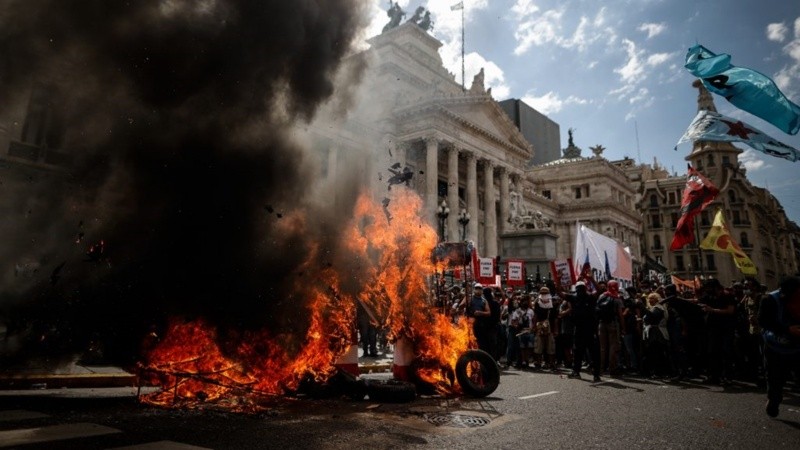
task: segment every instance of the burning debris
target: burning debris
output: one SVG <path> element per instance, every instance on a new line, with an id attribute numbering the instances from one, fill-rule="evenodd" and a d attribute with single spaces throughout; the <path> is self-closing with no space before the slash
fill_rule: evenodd
<path id="1" fill-rule="evenodd" d="M 392 186 L 401 184 L 405 184 L 406 186 L 410 186 L 410 182 L 413 177 L 414 173 L 410 168 L 406 167 L 400 168 L 401 167 L 400 163 L 395 163 L 388 169 L 392 176 L 388 180 L 388 190 L 391 190 Z"/>

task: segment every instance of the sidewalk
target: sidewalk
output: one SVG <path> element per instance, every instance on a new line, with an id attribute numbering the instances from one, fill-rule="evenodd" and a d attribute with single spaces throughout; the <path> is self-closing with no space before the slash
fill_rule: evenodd
<path id="1" fill-rule="evenodd" d="M 124 370 L 120 367 L 110 366 L 89 365 L 76 360 L 54 369 L 49 364 L 36 362 L 28 363 L 25 367 L 9 368 L 0 370 L 0 390 L 50 389 L 69 388 L 133 387 L 138 385 L 137 376 Z M 359 348 L 358 368 L 362 374 L 373 374 L 391 372 L 393 354 L 380 354 L 377 358 L 362 357 L 362 352 Z"/>

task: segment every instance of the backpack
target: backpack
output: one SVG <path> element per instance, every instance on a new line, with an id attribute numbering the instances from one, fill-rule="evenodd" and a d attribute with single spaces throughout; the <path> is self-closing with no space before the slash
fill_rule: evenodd
<path id="1" fill-rule="evenodd" d="M 597 303 L 596 310 L 599 320 L 604 323 L 610 323 L 614 321 L 617 316 L 617 307 L 616 300 L 612 296 L 604 294 L 599 299 Z"/>

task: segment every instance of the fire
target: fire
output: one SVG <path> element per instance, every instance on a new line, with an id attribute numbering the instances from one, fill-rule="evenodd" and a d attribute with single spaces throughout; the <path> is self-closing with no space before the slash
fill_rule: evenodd
<path id="1" fill-rule="evenodd" d="M 428 384 L 444 395 L 461 392 L 452 375 L 458 358 L 472 343 L 466 322 L 456 325 L 435 309 L 431 300 L 431 277 L 437 270 L 431 256 L 438 239 L 435 230 L 422 218 L 422 201 L 410 190 L 400 188 L 392 190 L 386 215 L 386 200 L 382 203 L 374 201 L 368 193 L 363 193 L 356 203 L 353 216 L 343 235 L 342 249 L 359 267 L 358 274 L 335 266 L 318 268 L 321 256 L 319 247 L 311 251 L 303 268 L 306 273 L 315 272 L 317 281 L 291 287 L 306 305 L 303 314 L 309 317 L 308 328 L 293 335 L 275 335 L 268 331 L 229 333 L 221 340 L 218 331 L 202 321 L 173 320 L 166 336 L 147 354 L 140 371 L 153 383 L 162 387 L 162 391 L 143 397 L 146 403 L 165 406 L 194 407 L 206 402 L 226 403 L 242 411 L 257 408 L 255 398 L 283 395 L 295 391 L 305 379 L 323 383 L 337 371 L 333 363 L 356 341 L 355 324 L 356 302 L 361 302 L 389 332 L 390 341 L 404 336 L 414 347 L 416 373 L 420 381 Z M 302 213 L 287 214 L 286 227 L 305 227 Z"/>

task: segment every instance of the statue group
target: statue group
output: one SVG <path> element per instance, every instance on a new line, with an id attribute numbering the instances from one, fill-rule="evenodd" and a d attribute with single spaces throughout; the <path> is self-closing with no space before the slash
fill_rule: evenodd
<path id="1" fill-rule="evenodd" d="M 400 7 L 399 3 L 389 0 L 389 7 L 387 10 L 387 14 L 390 20 L 384 27 L 382 31 L 385 32 L 399 26 L 406 14 L 404 10 Z M 431 20 L 430 11 L 427 11 L 424 7 L 419 6 L 412 17 L 406 22 L 412 22 L 421 28 L 425 31 L 431 31 L 433 28 L 433 21 Z"/>
<path id="2" fill-rule="evenodd" d="M 530 211 L 525 207 L 522 194 L 513 191 L 509 193 L 509 215 L 508 222 L 513 226 L 515 230 L 549 230 L 551 225 L 549 219 L 545 217 L 541 211 Z"/>

